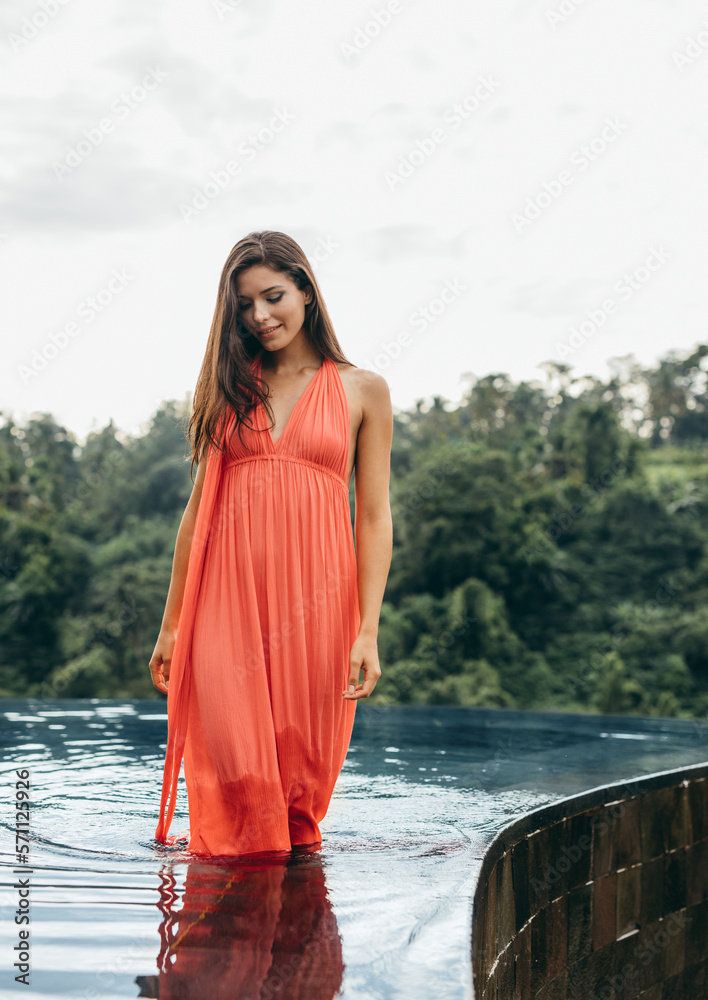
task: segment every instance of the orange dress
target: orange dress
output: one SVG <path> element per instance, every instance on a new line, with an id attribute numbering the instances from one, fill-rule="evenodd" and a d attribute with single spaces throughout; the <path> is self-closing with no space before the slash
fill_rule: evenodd
<path id="1" fill-rule="evenodd" d="M 350 436 L 349 407 L 336 363 L 326 357 L 300 397 L 280 437 L 273 443 L 264 406 L 259 403 L 250 415 L 255 429 L 243 426 L 235 431 L 225 453 L 211 448 L 193 535 L 183 601 L 168 686 L 168 735 L 157 842 L 174 843 L 177 837 L 167 835 L 173 818 L 182 757 L 189 804 L 189 850 L 203 855 L 237 855 L 290 850 L 293 845 L 321 842 L 319 825 L 327 809 L 350 742 L 357 701 L 341 697 L 348 684 L 350 651 L 360 625 L 356 560 L 346 479 Z M 223 424 L 226 442 L 236 418 L 231 408 Z M 263 348 L 250 363 L 259 375 Z"/>

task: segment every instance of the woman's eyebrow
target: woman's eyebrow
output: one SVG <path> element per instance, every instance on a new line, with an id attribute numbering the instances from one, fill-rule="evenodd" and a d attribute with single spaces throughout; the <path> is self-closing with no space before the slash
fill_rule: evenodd
<path id="1" fill-rule="evenodd" d="M 265 289 L 258 294 L 265 294 L 270 291 L 284 287 L 285 286 L 275 285 Z M 248 299 L 248 297 L 239 295 L 239 299 Z"/>

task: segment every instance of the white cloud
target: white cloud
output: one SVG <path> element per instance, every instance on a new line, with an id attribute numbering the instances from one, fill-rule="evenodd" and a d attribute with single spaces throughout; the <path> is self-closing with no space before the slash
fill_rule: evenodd
<path id="1" fill-rule="evenodd" d="M 553 2 L 509 2 L 481 7 L 454 0 L 434 8 L 412 0 L 348 62 L 339 47 L 372 17 L 370 4 L 241 0 L 226 12 L 212 3 L 69 0 L 16 52 L 7 37 L 40 8 L 29 0 L 0 11 L 0 41 L 6 50 L 0 74 L 0 213 L 3 327 L 14 334 L 0 378 L 0 405 L 21 418 L 35 409 L 50 411 L 81 435 L 95 422 L 138 426 L 164 398 L 181 398 L 192 390 L 206 342 L 221 267 L 234 242 L 255 228 L 289 231 L 309 253 L 333 241 L 337 249 L 321 252 L 316 274 L 350 360 L 361 365 L 408 326 L 409 318 L 448 280 L 461 279 L 469 289 L 384 372 L 398 407 L 435 394 L 460 398 L 462 372 L 508 371 L 514 378 L 535 378 L 571 325 L 626 268 L 638 264 L 653 244 L 665 242 L 675 256 L 668 267 L 572 359 L 578 373 L 606 374 L 609 357 L 632 352 L 647 365 L 674 345 L 689 347 L 704 336 L 706 231 L 702 221 L 706 151 L 706 57 L 680 73 L 671 56 L 701 25 L 705 9 L 697 2 L 588 2 L 554 31 L 546 15 Z M 114 304 L 28 387 L 17 377 L 17 364 L 70 319 L 79 304 L 115 267 L 133 268 L 137 279 Z M 510 218 L 615 114 L 628 122 L 628 129 L 527 231 L 517 235 Z M 291 125 L 242 165 L 239 175 L 187 227 L 178 206 L 204 186 L 281 107 L 295 116 Z M 469 94 L 483 73 L 500 80 L 499 92 L 455 128 L 443 120 L 446 110 Z M 447 136 L 396 190 L 390 190 L 383 176 L 443 124 Z M 108 117 L 115 127 L 59 182 L 51 165 Z M 120 118 L 113 105 L 139 84 L 152 66 L 168 74 L 159 86 Z"/>

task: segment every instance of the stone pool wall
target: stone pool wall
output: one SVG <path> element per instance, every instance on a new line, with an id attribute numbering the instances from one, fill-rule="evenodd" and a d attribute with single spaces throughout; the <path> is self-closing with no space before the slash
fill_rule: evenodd
<path id="1" fill-rule="evenodd" d="M 531 812 L 508 826 L 493 841 L 484 859 L 474 898 L 472 933 L 473 976 L 476 1000 L 610 1000 L 614 998 L 652 1000 L 704 1000 L 708 995 L 708 764 L 701 764 L 594 789 Z"/>

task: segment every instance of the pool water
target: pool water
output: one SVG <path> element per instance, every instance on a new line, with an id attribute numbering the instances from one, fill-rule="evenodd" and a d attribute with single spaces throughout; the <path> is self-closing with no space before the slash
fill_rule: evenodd
<path id="1" fill-rule="evenodd" d="M 172 850 L 154 843 L 167 724 L 164 701 L 6 700 L 0 704 L 4 811 L 0 825 L 2 996 L 86 998 L 151 997 L 328 1000 L 333 997 L 459 1000 L 472 996 L 470 956 L 471 900 L 485 847 L 502 827 L 526 811 L 586 789 L 708 759 L 707 722 L 438 707 L 358 706 L 350 749 L 322 827 L 323 845 L 276 856 L 224 860 L 194 859 L 181 845 Z M 16 875 L 14 795 L 17 769 L 30 773 L 29 867 Z M 29 986 L 14 982 L 18 879 L 29 880 Z M 172 833 L 188 827 L 186 791 L 181 785 Z"/>

